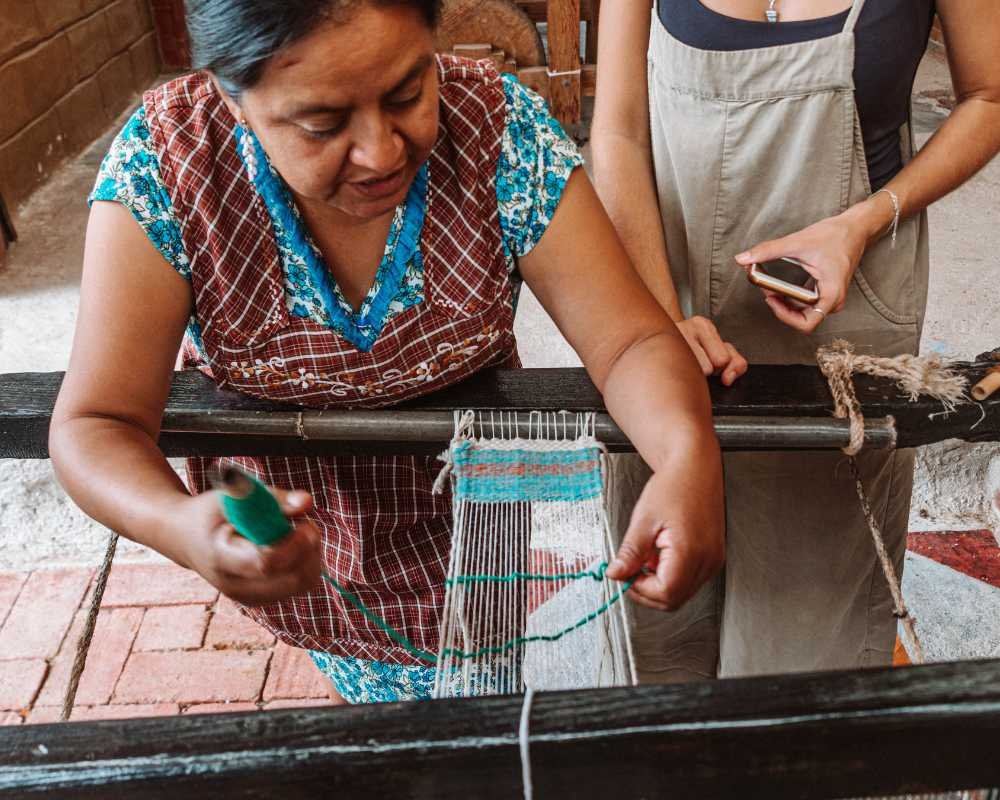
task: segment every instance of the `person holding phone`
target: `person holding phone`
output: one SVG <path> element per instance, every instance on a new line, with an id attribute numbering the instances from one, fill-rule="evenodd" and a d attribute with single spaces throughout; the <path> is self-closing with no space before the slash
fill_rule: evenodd
<path id="1" fill-rule="evenodd" d="M 865 351 L 890 356 L 918 351 L 928 286 L 928 243 L 925 207 L 972 176 L 1000 150 L 1000 16 L 991 0 L 658 0 L 651 12 L 649 0 L 605 0 L 602 9 L 592 146 L 597 189 L 646 283 L 680 326 L 696 353 L 715 352 L 711 367 L 727 377 L 740 368 L 735 351 L 753 363 L 814 364 L 816 347 L 839 337 Z M 887 664 L 891 660 L 896 624 L 850 475 L 839 453 L 739 453 L 726 455 L 727 561 L 724 586 L 709 586 L 675 618 L 639 617 L 640 667 L 646 680 L 674 680 L 714 674 L 735 675 Z M 911 86 L 936 12 L 941 19 L 958 105 L 927 145 L 915 156 L 909 123 Z M 861 454 L 858 463 L 897 568 L 902 567 L 914 458 L 908 451 Z M 775 279 L 778 258 L 817 294 L 805 303 L 754 283 Z M 626 485 L 639 487 L 641 475 L 630 475 Z"/>

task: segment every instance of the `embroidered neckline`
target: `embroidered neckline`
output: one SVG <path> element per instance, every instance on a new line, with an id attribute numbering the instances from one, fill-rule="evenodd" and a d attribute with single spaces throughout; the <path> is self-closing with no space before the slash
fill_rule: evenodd
<path id="1" fill-rule="evenodd" d="M 240 143 L 245 135 L 251 138 L 258 166 L 253 184 L 265 204 L 275 230 L 280 227 L 291 250 L 301 257 L 306 266 L 310 282 L 320 297 L 329 320 L 329 328 L 338 333 L 362 352 L 369 352 L 382 332 L 392 301 L 398 296 L 407 272 L 409 262 L 413 259 L 418 270 L 423 268 L 419 246 L 426 208 L 428 165 L 424 163 L 417 173 L 404 200 L 402 217 L 397 235 L 395 218 L 386 245 L 396 236 L 396 245 L 390 252 L 384 252 L 372 284 L 357 313 L 351 309 L 309 234 L 287 187 L 271 165 L 259 141 L 253 132 L 237 124 L 235 128 L 236 147 L 245 166 L 245 160 Z M 284 256 L 281 268 L 285 273 Z"/>

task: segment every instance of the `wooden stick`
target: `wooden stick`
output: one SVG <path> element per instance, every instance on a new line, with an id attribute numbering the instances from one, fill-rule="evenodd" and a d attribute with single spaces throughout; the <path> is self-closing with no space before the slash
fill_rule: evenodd
<path id="1" fill-rule="evenodd" d="M 1000 388 L 1000 364 L 990 369 L 985 377 L 976 384 L 971 391 L 971 393 L 974 399 L 981 402 L 989 397 Z"/>

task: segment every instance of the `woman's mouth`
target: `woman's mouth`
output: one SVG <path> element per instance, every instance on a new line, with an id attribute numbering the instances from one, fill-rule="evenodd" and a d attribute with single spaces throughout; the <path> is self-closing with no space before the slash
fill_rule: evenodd
<path id="1" fill-rule="evenodd" d="M 406 168 L 405 166 L 383 177 L 350 183 L 351 187 L 367 199 L 381 199 L 396 194 L 403 187 L 406 175 Z"/>

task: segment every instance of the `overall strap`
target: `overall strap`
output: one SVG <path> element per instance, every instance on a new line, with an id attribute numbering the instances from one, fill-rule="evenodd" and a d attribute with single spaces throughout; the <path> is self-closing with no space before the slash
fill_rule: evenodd
<path id="1" fill-rule="evenodd" d="M 849 33 L 853 32 L 858 18 L 865 4 L 865 0 L 854 0 L 853 4 L 842 32 Z"/>

